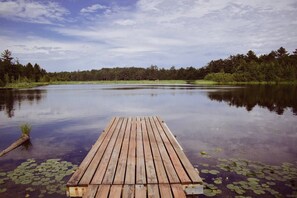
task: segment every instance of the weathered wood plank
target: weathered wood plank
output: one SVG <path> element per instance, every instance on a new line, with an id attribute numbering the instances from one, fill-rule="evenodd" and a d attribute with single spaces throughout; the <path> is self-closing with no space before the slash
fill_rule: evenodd
<path id="1" fill-rule="evenodd" d="M 153 159 L 155 164 L 156 174 L 157 172 L 158 183 L 167 183 L 169 182 L 167 177 L 165 169 L 163 164 L 162 159 L 160 155 L 156 140 L 154 134 L 152 130 L 152 127 L 150 121 L 148 117 L 147 118 L 146 116 L 145 121 L 147 128 L 148 133 L 150 142 L 151 143 L 151 147 L 153 155 Z"/>
<path id="2" fill-rule="evenodd" d="M 126 127 L 127 123 L 127 119 L 125 117 L 121 127 L 115 146 L 112 152 L 111 159 L 110 157 L 109 163 L 107 167 L 105 175 L 103 179 L 103 184 L 112 184 L 114 177 L 118 161 L 121 148 L 124 135 L 124 134 Z"/>
<path id="3" fill-rule="evenodd" d="M 148 190 L 147 188 L 148 194 L 148 198 L 160 198 L 159 189 L 158 185 L 156 184 L 148 184 L 147 186 Z"/>
<path id="4" fill-rule="evenodd" d="M 98 186 L 99 185 L 89 185 L 86 192 L 83 196 L 83 198 L 94 198 L 97 192 Z"/>
<path id="5" fill-rule="evenodd" d="M 124 185 L 123 189 L 122 198 L 134 198 L 134 185 Z"/>
<path id="6" fill-rule="evenodd" d="M 146 194 L 147 196 L 146 191 L 147 191 L 145 186 L 143 185 L 135 185 L 135 198 L 146 198 L 147 197 Z"/>
<path id="7" fill-rule="evenodd" d="M 147 182 L 148 184 L 153 183 L 157 183 L 157 177 L 152 154 L 150 142 L 147 130 L 147 127 L 145 123 L 145 122 L 144 118 L 141 122 L 142 129 L 143 133 L 143 140 L 144 150 L 145 162 L 147 178 Z"/>
<path id="8" fill-rule="evenodd" d="M 157 118 L 160 123 L 162 123 L 162 126 L 166 134 L 174 148 L 184 167 L 187 172 L 193 183 L 202 183 L 202 180 L 199 175 L 197 171 L 196 171 L 191 163 L 184 153 L 180 148 L 176 140 L 166 124 L 158 117 Z"/>
<path id="9" fill-rule="evenodd" d="M 110 185 L 99 185 L 99 187 L 97 191 L 96 198 L 105 198 L 109 197 L 108 194 L 109 196 Z M 92 198 L 94 198 L 93 196 Z"/>
<path id="10" fill-rule="evenodd" d="M 123 146 L 122 147 L 120 156 L 119 161 L 116 172 L 115 178 L 113 183 L 116 184 L 124 184 L 125 178 L 125 174 L 127 162 L 128 156 L 128 150 L 130 138 L 131 126 L 131 118 L 129 118 L 128 121 L 123 142 Z"/>
<path id="11" fill-rule="evenodd" d="M 193 194 L 202 194 L 201 185 L 202 181 L 198 173 L 194 168 L 165 123 L 158 117 L 147 117 L 125 118 L 119 117 L 113 118 L 106 128 L 106 132 L 102 133 L 91 150 L 83 161 L 78 170 L 71 178 L 67 184 L 69 196 L 98 197 L 135 197 L 139 198 L 154 197 L 182 197 L 186 197 L 186 193 Z M 193 192 L 185 191 L 184 188 L 188 190 L 190 185 L 196 187 L 195 185 L 199 185 Z"/>
<path id="12" fill-rule="evenodd" d="M 110 194 L 109 197 L 112 198 L 121 198 L 122 190 L 122 185 L 112 185 L 110 190 Z"/>
<path id="13" fill-rule="evenodd" d="M 182 183 L 191 183 L 191 179 L 188 177 L 187 173 L 184 168 L 179 159 L 173 147 L 173 146 L 166 135 L 164 130 L 160 123 L 157 119 L 157 117 L 153 117 L 153 119 L 155 123 L 164 144 L 168 153 L 169 153 L 169 156 L 179 178 Z"/>
<path id="14" fill-rule="evenodd" d="M 180 181 L 175 170 L 171 160 L 167 151 L 161 138 L 158 130 L 154 121 L 152 117 L 149 118 L 152 125 L 153 131 L 156 139 L 157 145 L 159 149 L 166 172 L 170 183 L 179 183 Z"/>
<path id="15" fill-rule="evenodd" d="M 108 141 L 107 133 L 109 135 L 113 133 L 112 128 L 112 127 L 117 121 L 116 117 L 115 119 L 114 117 L 109 123 L 105 130 L 102 133 L 87 155 L 82 162 L 79 167 L 75 172 L 70 179 L 67 184 L 69 186 L 74 186 L 78 184 L 82 177 L 85 172 L 89 166 L 92 160 L 96 155 L 98 150 L 104 141 Z M 103 148 L 105 146 L 101 147 Z M 84 183 L 87 184 L 87 182 Z M 102 150 L 104 149 L 100 149 Z"/>
<path id="16" fill-rule="evenodd" d="M 186 198 L 186 195 L 181 185 L 179 184 L 172 184 L 171 187 L 173 194 L 174 197 L 179 198 Z"/>
<path id="17" fill-rule="evenodd" d="M 146 175 L 144 157 L 143 140 L 143 131 L 141 127 L 141 121 L 139 117 L 137 119 L 136 128 L 137 126 L 136 139 L 137 145 L 136 150 L 137 148 L 136 162 L 136 184 L 145 184 L 146 182 Z"/>
<path id="18" fill-rule="evenodd" d="M 160 196 L 162 198 L 173 198 L 171 191 L 171 188 L 169 184 L 159 184 Z"/>
<path id="19" fill-rule="evenodd" d="M 102 184 L 102 180 L 106 171 L 107 166 L 109 162 L 113 150 L 122 125 L 123 119 L 121 118 L 119 118 L 119 121 L 116 127 L 115 132 L 110 141 L 107 148 L 106 149 L 104 153 L 100 163 L 95 173 L 91 182 L 91 184 Z"/>
<path id="20" fill-rule="evenodd" d="M 136 169 L 135 165 L 136 159 L 135 160 L 136 154 L 136 120 L 134 117 L 132 120 L 132 125 L 130 139 L 129 144 L 128 157 L 126 171 L 125 184 L 135 184 L 135 169 Z"/>

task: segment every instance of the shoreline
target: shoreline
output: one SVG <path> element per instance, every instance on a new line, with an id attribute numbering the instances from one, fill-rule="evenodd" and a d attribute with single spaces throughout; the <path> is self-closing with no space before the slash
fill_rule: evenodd
<path id="1" fill-rule="evenodd" d="M 218 82 L 206 80 L 195 80 L 191 81 L 183 80 L 118 80 L 120 81 L 115 80 L 113 81 L 62 81 L 46 82 L 42 82 L 20 83 L 11 83 L 3 87 L 0 87 L 0 90 L 9 89 L 18 89 L 33 88 L 41 86 L 54 85 L 65 85 L 86 84 L 128 84 L 126 85 L 133 84 L 139 84 L 158 85 L 162 84 L 169 85 L 297 85 L 297 81 L 271 82 L 260 82 L 256 81 L 248 82 Z"/>

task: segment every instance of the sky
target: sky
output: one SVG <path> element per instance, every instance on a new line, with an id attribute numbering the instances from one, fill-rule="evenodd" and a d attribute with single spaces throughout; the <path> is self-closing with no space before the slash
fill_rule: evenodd
<path id="1" fill-rule="evenodd" d="M 167 68 L 174 66 L 178 68 L 192 66 L 198 68 L 204 66 L 212 60 L 227 58 L 231 55 L 239 54 L 246 54 L 248 50 L 253 50 L 258 56 L 278 49 L 282 46 L 292 53 L 297 47 L 297 0 L 171 0 L 54 0 L 50 1 L 44 0 L 0 0 L 0 52 L 8 48 L 21 64 L 36 63 L 48 71 L 71 71 L 97 69 L 104 67 L 126 67 L 130 66 L 145 67 L 152 65 Z"/>

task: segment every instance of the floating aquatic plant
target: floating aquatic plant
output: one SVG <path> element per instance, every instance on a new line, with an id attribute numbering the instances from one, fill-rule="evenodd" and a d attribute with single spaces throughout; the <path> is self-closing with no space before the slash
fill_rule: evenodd
<path id="1" fill-rule="evenodd" d="M 203 192 L 205 196 L 210 197 L 211 197 L 221 194 L 222 192 L 220 189 L 213 184 L 211 184 L 204 182 L 204 185 L 205 187 Z"/>
<path id="2" fill-rule="evenodd" d="M 222 184 L 222 177 L 217 177 L 219 178 L 214 178 L 214 183 L 217 184 Z"/>
<path id="3" fill-rule="evenodd" d="M 265 196 L 269 196 L 280 197 L 284 196 L 289 197 L 297 197 L 297 173 L 296 164 L 290 163 L 284 163 L 278 166 L 274 165 L 269 165 L 259 162 L 242 159 L 224 159 L 220 158 L 218 159 L 212 158 L 212 164 L 200 163 L 197 168 L 200 168 L 201 176 L 207 179 L 207 182 L 212 182 L 214 186 L 218 187 L 219 190 L 230 191 L 234 193 L 234 197 Z M 206 185 L 205 190 L 205 196 L 216 196 L 214 191 Z M 222 172 L 214 172 L 215 168 L 219 168 Z M 286 191 L 282 190 L 279 193 L 278 189 L 286 189 Z M 233 179 L 228 179 L 229 176 Z M 223 181 L 225 185 L 222 185 Z"/>
<path id="4" fill-rule="evenodd" d="M 64 178 L 65 177 L 72 174 L 77 168 L 77 165 L 73 165 L 72 163 L 66 161 L 62 161 L 59 159 L 50 159 L 40 163 L 38 163 L 33 159 L 29 159 L 22 163 L 12 171 L 5 173 L 0 172 L 0 181 L 10 180 L 18 185 L 27 185 L 26 194 L 30 195 L 31 192 L 35 191 L 36 187 L 40 192 L 39 197 L 43 197 L 47 194 L 52 194 L 56 193 L 61 194 L 65 194 L 66 190 Z M 7 189 L 4 190 L 0 188 L 0 193 L 4 193 Z"/>
<path id="5" fill-rule="evenodd" d="M 0 193 L 3 193 L 7 191 L 7 189 L 5 188 L 0 188 Z"/>

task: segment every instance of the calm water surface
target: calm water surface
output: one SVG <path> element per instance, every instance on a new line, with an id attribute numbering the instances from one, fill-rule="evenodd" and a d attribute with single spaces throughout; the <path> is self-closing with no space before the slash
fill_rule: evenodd
<path id="1" fill-rule="evenodd" d="M 60 193 L 65 190 L 62 186 L 59 193 L 50 194 L 56 189 L 49 190 L 41 183 L 33 183 L 30 179 L 31 173 L 37 177 L 39 173 L 15 172 L 31 163 L 31 168 L 39 167 L 49 159 L 60 159 L 57 163 L 64 161 L 71 163 L 68 168 L 80 163 L 109 121 L 114 116 L 143 116 L 158 115 L 164 119 L 184 149 L 191 162 L 203 172 L 199 174 L 206 180 L 208 195 L 226 196 L 247 195 L 254 197 L 269 197 L 278 196 L 277 193 L 272 193 L 270 189 L 277 191 L 282 196 L 297 196 L 296 182 L 297 174 L 296 168 L 297 162 L 297 86 L 252 86 L 242 87 L 214 86 L 142 85 L 54 85 L 25 90 L 0 90 L 0 150 L 4 149 L 20 136 L 19 126 L 23 123 L 28 123 L 32 125 L 31 142 L 15 150 L 0 158 L 0 197 L 25 197 L 27 193 L 32 197 L 66 197 Z M 226 187 L 228 183 L 239 186 L 238 181 L 246 181 L 255 179 L 262 192 L 243 186 L 244 193 L 236 190 L 232 186 Z M 58 179 L 60 186 L 64 185 L 69 178 L 69 175 Z M 260 165 L 264 168 L 260 175 L 255 168 Z M 274 177 L 275 172 L 282 172 L 277 176 L 284 179 L 280 181 Z M 43 177 L 56 177 L 56 172 Z M 210 174 L 209 170 L 216 170 L 220 173 Z M 25 179 L 25 181 L 18 182 L 18 179 Z M 271 171 L 266 173 L 265 168 Z M 218 179 L 222 182 L 213 182 Z M 21 177 L 24 173 L 26 178 Z"/>

